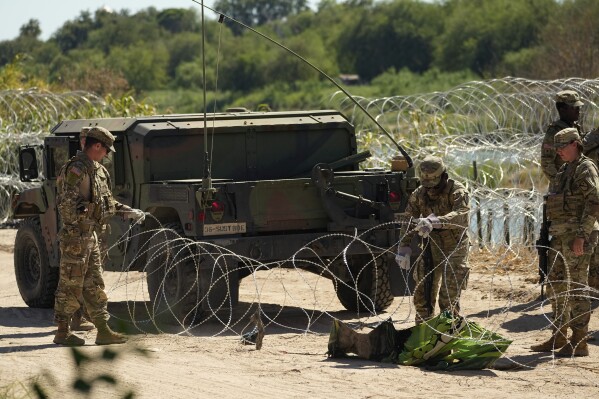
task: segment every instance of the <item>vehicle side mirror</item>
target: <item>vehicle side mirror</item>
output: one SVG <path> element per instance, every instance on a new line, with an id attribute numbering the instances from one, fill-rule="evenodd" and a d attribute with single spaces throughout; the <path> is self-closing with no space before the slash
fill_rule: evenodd
<path id="1" fill-rule="evenodd" d="M 29 182 L 39 177 L 38 164 L 36 155 L 36 151 L 34 147 L 25 147 L 20 150 L 19 155 L 19 162 L 20 180 L 24 182 Z"/>

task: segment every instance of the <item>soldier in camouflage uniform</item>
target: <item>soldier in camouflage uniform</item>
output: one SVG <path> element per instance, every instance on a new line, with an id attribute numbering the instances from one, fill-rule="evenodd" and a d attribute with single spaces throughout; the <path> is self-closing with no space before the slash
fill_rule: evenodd
<path id="1" fill-rule="evenodd" d="M 79 152 L 63 166 L 57 178 L 58 209 L 62 223 L 59 235 L 59 241 L 61 254 L 60 265 L 60 277 L 55 299 L 55 320 L 59 326 L 54 340 L 56 344 L 77 346 L 85 344 L 84 340 L 71 333 L 69 323 L 72 316 L 80 307 L 79 299 L 81 296 L 97 330 L 96 344 L 100 345 L 126 342 L 126 337 L 111 330 L 108 326 L 107 298 L 104 288 L 100 250 L 98 244 L 98 231 L 102 230 L 108 219 L 118 211 L 127 217 L 137 220 L 143 219 L 144 214 L 141 210 L 133 209 L 116 201 L 113 197 L 111 191 L 110 177 L 106 169 L 99 163 L 110 151 L 114 151 L 114 136 L 107 130 L 101 127 L 93 127 L 87 133 L 84 150 Z"/>
<path id="2" fill-rule="evenodd" d="M 85 308 L 85 306 L 82 295 L 79 299 L 80 307 L 73 315 L 71 319 L 70 326 L 71 330 L 76 331 L 89 331 L 95 328 L 93 324 L 89 321 L 91 318 Z M 84 150 L 85 142 L 86 135 L 90 128 L 89 127 L 85 127 L 81 129 L 80 136 L 80 146 L 81 150 Z"/>
<path id="3" fill-rule="evenodd" d="M 566 128 L 557 133 L 554 138 L 556 151 L 564 162 L 551 185 L 547 200 L 547 217 L 550 222 L 549 231 L 552 237 L 551 246 L 550 268 L 547 278 L 547 283 L 551 288 L 551 300 L 554 307 L 552 336 L 546 341 L 531 347 L 532 351 L 545 352 L 559 349 L 557 355 L 568 356 L 588 356 L 589 352 L 586 340 L 591 309 L 588 288 L 588 271 L 590 258 L 597 243 L 597 217 L 599 213 L 599 175 L 595 163 L 581 153 L 583 149 L 580 137 L 576 128 Z M 567 337 L 568 326 L 573 330 L 569 343 Z"/>
<path id="4" fill-rule="evenodd" d="M 556 175 L 563 162 L 556 152 L 554 146 L 554 138 L 555 134 L 563 129 L 572 127 L 577 129 L 582 136 L 582 129 L 578 122 L 580 115 L 580 107 L 584 105 L 577 92 L 570 90 L 564 90 L 557 93 L 555 97 L 557 111 L 559 115 L 559 119 L 551 123 L 548 127 L 542 143 L 541 154 L 541 168 L 546 177 L 551 181 Z"/>
<path id="5" fill-rule="evenodd" d="M 469 197 L 465 188 L 461 183 L 449 178 L 442 160 L 438 157 L 426 156 L 418 166 L 421 184 L 410 196 L 406 210 L 407 216 L 411 218 L 416 227 L 403 236 L 399 245 L 396 259 L 400 267 L 407 270 L 410 266 L 411 249 L 410 244 L 415 233 L 423 238 L 421 246 L 429 245 L 432 253 L 432 285 L 429 299 L 425 292 L 425 280 L 428 274 L 422 256 L 415 268 L 414 277 L 417 284 L 414 294 L 414 302 L 416 310 L 416 324 L 433 316 L 433 311 L 439 291 L 439 306 L 441 311 L 449 311 L 459 316 L 461 290 L 466 288 L 469 274 L 467 263 L 469 240 L 467 232 L 469 223 Z"/>

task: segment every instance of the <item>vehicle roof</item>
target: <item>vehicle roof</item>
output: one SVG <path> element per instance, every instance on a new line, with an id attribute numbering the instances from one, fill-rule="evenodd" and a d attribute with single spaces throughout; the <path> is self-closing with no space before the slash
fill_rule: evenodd
<path id="1" fill-rule="evenodd" d="M 247 125 L 264 126 L 311 124 L 315 125 L 325 123 L 348 123 L 347 119 L 339 112 L 335 110 L 310 110 L 308 111 L 266 112 L 230 112 L 207 114 L 208 128 L 230 127 Z M 187 129 L 204 127 L 204 114 L 174 114 L 170 115 L 161 115 L 129 117 L 64 120 L 55 126 L 51 131 L 54 135 L 77 134 L 85 127 L 101 126 L 116 134 L 123 133 L 132 129 L 136 126 L 142 124 L 147 126 L 151 124 L 162 125 L 166 128 L 171 127 L 176 129 L 181 128 Z"/>

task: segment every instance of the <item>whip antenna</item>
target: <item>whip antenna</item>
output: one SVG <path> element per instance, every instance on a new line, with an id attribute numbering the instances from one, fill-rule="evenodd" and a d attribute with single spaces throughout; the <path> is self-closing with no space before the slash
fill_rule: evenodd
<path id="1" fill-rule="evenodd" d="M 364 112 L 367 116 L 391 141 L 397 148 L 406 160 L 410 168 L 413 166 L 413 162 L 410 156 L 376 119 L 348 92 L 332 78 L 319 68 L 292 50 L 277 41 L 247 25 L 229 16 L 203 4 L 204 1 L 190 0 L 202 6 L 202 16 L 204 7 L 218 14 L 219 14 L 219 22 L 222 22 L 226 18 L 242 26 L 290 53 L 304 62 L 323 76 L 333 84 L 349 98 L 360 110 Z"/>

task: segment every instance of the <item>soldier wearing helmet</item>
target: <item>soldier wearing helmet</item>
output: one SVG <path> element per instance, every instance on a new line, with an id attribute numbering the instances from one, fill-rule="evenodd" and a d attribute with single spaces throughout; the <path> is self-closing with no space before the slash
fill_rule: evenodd
<path id="1" fill-rule="evenodd" d="M 110 175 L 100 162 L 110 151 L 115 152 L 114 143 L 115 138 L 107 129 L 100 127 L 93 127 L 86 131 L 84 147 L 61 168 L 56 180 L 58 209 L 62 223 L 59 233 L 60 259 L 59 281 L 55 297 L 55 320 L 58 325 L 58 330 L 54 338 L 54 343 L 62 345 L 77 346 L 84 344 L 84 340 L 71 333 L 70 322 L 74 314 L 81 306 L 79 301 L 81 297 L 97 331 L 96 344 L 109 344 L 126 342 L 126 337 L 111 330 L 108 326 L 107 298 L 102 277 L 102 263 L 98 237 L 103 231 L 108 219 L 118 211 L 130 218 L 141 221 L 145 214 L 140 210 L 131 208 L 115 200 L 111 193 Z"/>
<path id="2" fill-rule="evenodd" d="M 547 218 L 550 222 L 549 232 L 552 237 L 549 263 L 551 267 L 547 276 L 547 282 L 553 309 L 553 334 L 547 341 L 532 346 L 531 350 L 538 352 L 549 352 L 559 349 L 557 355 L 568 356 L 588 356 L 587 335 L 591 309 L 588 288 L 589 262 L 598 240 L 599 192 L 599 173 L 594 162 L 582 154 L 583 146 L 577 128 L 566 128 L 557 133 L 554 138 L 554 145 L 557 153 L 564 163 L 553 180 L 547 196 Z M 568 327 L 572 328 L 572 337 L 567 341 Z"/>
<path id="3" fill-rule="evenodd" d="M 563 162 L 556 152 L 554 146 L 554 137 L 556 133 L 566 128 L 575 128 L 582 135 L 582 129 L 578 121 L 580 117 L 580 109 L 585 104 L 581 101 L 578 93 L 572 90 L 564 90 L 557 93 L 555 97 L 555 105 L 559 115 L 559 119 L 551 123 L 547 129 L 543 141 L 541 151 L 541 168 L 546 177 L 551 181 L 556 175 Z"/>
<path id="4" fill-rule="evenodd" d="M 467 261 L 469 242 L 468 234 L 469 216 L 469 198 L 465 187 L 459 182 L 449 178 L 446 168 L 441 158 L 428 156 L 420 162 L 418 168 L 421 185 L 410 196 L 406 210 L 406 214 L 416 226 L 404 235 L 399 243 L 396 260 L 401 268 L 410 270 L 411 242 L 417 233 L 421 238 L 420 247 L 429 245 L 432 255 L 432 286 L 429 293 L 425 292 L 425 279 L 429 274 L 422 259 L 414 268 L 414 277 L 417 284 L 414 294 L 414 303 L 416 310 L 416 324 L 433 316 L 434 307 L 438 297 L 440 311 L 447 310 L 458 316 L 460 310 L 459 301 L 462 289 L 466 288 L 469 272 Z"/>

